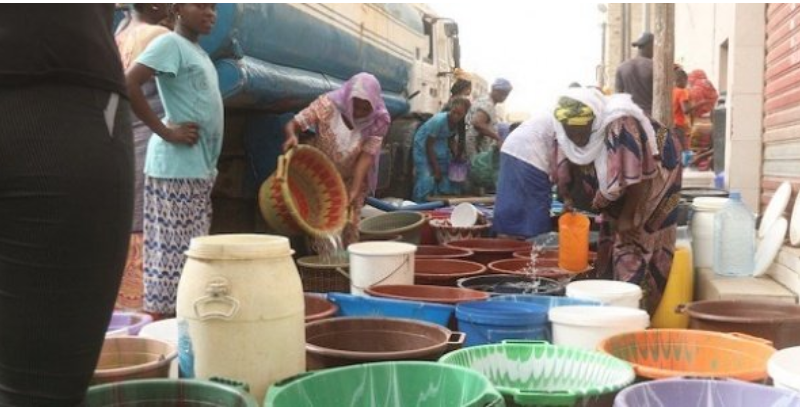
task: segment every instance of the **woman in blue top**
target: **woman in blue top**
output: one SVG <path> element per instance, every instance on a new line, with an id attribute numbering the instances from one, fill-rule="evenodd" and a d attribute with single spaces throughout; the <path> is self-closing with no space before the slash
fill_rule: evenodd
<path id="1" fill-rule="evenodd" d="M 429 195 L 451 194 L 452 190 L 447 176 L 451 155 L 451 146 L 459 123 L 463 120 L 471 105 L 470 101 L 464 97 L 456 97 L 449 102 L 450 109 L 446 112 L 440 112 L 432 117 L 419 128 L 415 135 L 413 152 L 416 175 L 415 185 L 412 198 L 416 202 L 426 202 Z"/>
<path id="2" fill-rule="evenodd" d="M 216 20 L 216 4 L 173 4 L 172 9 L 176 23 L 174 32 L 164 35 L 153 41 L 137 59 L 126 75 L 133 109 L 137 115 L 155 133 L 149 142 L 145 163 L 144 226 L 144 310 L 158 317 L 174 315 L 178 282 L 185 260 L 184 253 L 193 237 L 208 235 L 211 217 L 211 192 L 217 173 L 216 166 L 221 149 L 223 133 L 223 106 L 213 62 L 197 42 L 200 36 L 211 32 Z M 155 76 L 167 117 L 163 121 L 152 111 L 142 92 L 142 85 Z"/>

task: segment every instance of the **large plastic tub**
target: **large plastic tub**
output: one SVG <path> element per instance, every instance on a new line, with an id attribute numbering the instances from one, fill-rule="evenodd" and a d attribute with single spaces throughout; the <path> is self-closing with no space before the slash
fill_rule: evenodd
<path id="1" fill-rule="evenodd" d="M 146 314 L 117 311 L 115 311 L 112 315 L 106 335 L 107 337 L 116 336 L 138 335 L 139 331 L 146 325 L 152 322 L 152 317 Z"/>
<path id="2" fill-rule="evenodd" d="M 146 379 L 126 382 L 107 384 L 91 387 L 88 392 L 84 402 L 84 406 L 93 407 L 255 407 L 259 404 L 248 392 L 247 386 L 236 382 L 217 379 L 213 379 L 209 381 L 190 379 Z"/>
<path id="3" fill-rule="evenodd" d="M 498 260 L 507 259 L 512 258 L 514 253 L 520 251 L 530 251 L 532 245 L 528 242 L 509 239 L 489 238 L 477 238 L 473 239 L 458 240 L 446 243 L 446 246 L 454 247 L 471 250 L 474 254 L 470 258 L 472 261 L 486 265 Z"/>
<path id="4" fill-rule="evenodd" d="M 265 403 L 269 407 L 461 407 L 504 406 L 503 398 L 486 378 L 478 372 L 462 367 L 426 362 L 384 362 L 345 367 L 302 374 L 277 383 L 269 389 Z"/>
<path id="5" fill-rule="evenodd" d="M 564 289 L 564 282 L 548 278 L 538 278 L 534 279 L 523 276 L 513 275 L 485 275 L 459 279 L 456 284 L 462 288 L 470 289 L 484 292 L 494 295 L 498 295 L 509 294 L 514 295 L 518 294 L 531 295 L 563 295 Z"/>
<path id="6" fill-rule="evenodd" d="M 690 320 L 689 325 L 690 329 L 724 332 L 740 332 L 772 341 L 776 349 L 800 346 L 800 306 L 793 304 L 773 303 L 750 301 L 722 300 L 718 301 L 704 301 L 692 303 L 686 306 L 685 311 L 689 316 Z"/>
<path id="7" fill-rule="evenodd" d="M 796 392 L 800 392 L 800 346 L 797 347 L 784 349 L 774 354 L 768 361 L 768 372 L 775 386 L 792 390 Z"/>
<path id="8" fill-rule="evenodd" d="M 677 378 L 640 383 L 625 389 L 619 393 L 614 403 L 615 407 L 744 407 L 800 407 L 800 396 L 789 391 L 751 383 L 731 380 L 681 379 Z"/>
<path id="9" fill-rule="evenodd" d="M 634 371 L 628 363 L 607 355 L 596 352 L 556 346 L 535 342 L 511 342 L 494 345 L 485 345 L 462 349 L 448 354 L 440 359 L 440 363 L 467 367 L 481 373 L 489 379 L 506 399 L 506 405 L 513 406 L 611 406 L 616 393 L 633 382 L 635 378 Z"/>
<path id="10" fill-rule="evenodd" d="M 648 379 L 660 379 L 672 377 L 717 378 L 730 378 L 761 383 L 767 379 L 767 361 L 776 352 L 768 341 L 739 334 L 726 334 L 715 332 L 696 331 L 677 329 L 660 329 L 620 334 L 607 339 L 598 346 L 601 351 L 615 356 L 632 364 L 638 376 Z"/>
<path id="11" fill-rule="evenodd" d="M 488 293 L 468 289 L 453 287 L 426 285 L 381 285 L 374 286 L 366 290 L 367 295 L 387 298 L 434 303 L 451 304 L 485 300 L 490 296 Z"/>
<path id="12" fill-rule="evenodd" d="M 305 293 L 304 295 L 305 305 L 305 322 L 310 322 L 325 319 L 334 316 L 338 310 L 338 307 L 326 299 L 324 295 L 320 294 L 321 295 Z"/>
<path id="13" fill-rule="evenodd" d="M 620 306 L 634 308 L 638 309 L 643 295 L 642 289 L 638 286 L 634 284 L 626 282 L 607 280 L 584 280 L 580 281 L 572 282 L 566 287 L 566 296 L 574 298 L 598 301 L 610 306 Z"/>
<path id="14" fill-rule="evenodd" d="M 499 343 L 507 339 L 544 340 L 547 336 L 547 308 L 536 304 L 513 302 L 496 302 L 487 301 L 463 303 L 456 306 L 456 315 L 459 330 L 467 334 L 465 343 L 466 347 L 493 343 Z"/>
<path id="15" fill-rule="evenodd" d="M 306 349 L 308 370 L 313 370 L 373 362 L 407 360 L 436 360 L 447 351 L 460 348 L 464 340 L 464 333 L 454 332 L 433 323 L 400 319 L 370 317 L 366 318 L 349 317 L 323 320 L 306 324 Z"/>
<path id="16" fill-rule="evenodd" d="M 594 350 L 600 342 L 607 338 L 620 333 L 645 330 L 651 321 L 648 313 L 642 310 L 625 307 L 606 306 L 600 307 L 574 306 L 562 306 L 550 309 L 548 316 L 552 326 L 554 344 L 580 348 Z"/>
<path id="17" fill-rule="evenodd" d="M 415 262 L 415 284 L 446 286 L 456 286 L 458 280 L 461 279 L 484 274 L 487 270 L 485 266 L 481 264 L 469 261 L 456 259 L 417 259 Z"/>
<path id="18" fill-rule="evenodd" d="M 493 301 L 516 302 L 532 303 L 548 308 L 548 310 L 564 306 L 602 306 L 602 303 L 593 301 L 583 300 L 557 296 L 527 295 L 495 295 L 488 300 Z M 553 339 L 552 320 L 549 319 L 549 310 L 548 313 L 548 320 L 546 334 L 546 341 L 553 343 Z"/>
<path id="19" fill-rule="evenodd" d="M 112 337 L 105 339 L 92 381 L 93 384 L 98 384 L 149 378 L 166 378 L 169 374 L 170 364 L 177 356 L 177 350 L 174 344 L 164 341 L 141 337 Z"/>
<path id="20" fill-rule="evenodd" d="M 359 296 L 337 293 L 329 293 L 327 298 L 339 307 L 338 316 L 360 317 L 371 316 L 419 320 L 433 323 L 447 327 L 455 308 L 451 305 L 410 301 L 393 299 Z"/>

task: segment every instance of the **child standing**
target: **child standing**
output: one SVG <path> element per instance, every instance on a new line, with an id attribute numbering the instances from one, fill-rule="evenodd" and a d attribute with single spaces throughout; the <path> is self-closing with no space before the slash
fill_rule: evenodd
<path id="1" fill-rule="evenodd" d="M 174 32 L 160 37 L 151 43 L 127 72 L 127 81 L 133 109 L 137 115 L 154 133 L 148 146 L 145 164 L 144 223 L 144 310 L 158 317 L 172 316 L 175 312 L 177 287 L 185 260 L 184 254 L 192 238 L 208 234 L 211 217 L 211 192 L 217 173 L 216 167 L 222 144 L 224 112 L 215 69 L 211 60 L 198 43 L 199 36 L 211 33 L 216 19 L 216 4 L 173 4 L 172 9 L 176 24 Z M 149 106 L 142 92 L 142 85 L 155 76 L 167 116 L 162 122 Z"/>

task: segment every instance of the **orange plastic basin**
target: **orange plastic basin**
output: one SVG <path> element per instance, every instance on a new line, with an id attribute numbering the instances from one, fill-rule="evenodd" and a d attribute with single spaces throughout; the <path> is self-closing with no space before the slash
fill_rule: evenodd
<path id="1" fill-rule="evenodd" d="M 741 334 L 735 334 L 677 329 L 658 329 L 620 334 L 604 340 L 599 346 L 599 350 L 631 363 L 638 376 L 649 379 L 658 379 L 674 377 L 719 378 L 730 378 L 754 382 L 767 380 L 767 362 L 775 350 L 769 341 Z"/>

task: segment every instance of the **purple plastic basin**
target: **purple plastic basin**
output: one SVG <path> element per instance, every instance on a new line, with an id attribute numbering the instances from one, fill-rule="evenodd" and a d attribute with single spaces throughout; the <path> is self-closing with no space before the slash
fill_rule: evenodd
<path id="1" fill-rule="evenodd" d="M 615 399 L 614 407 L 796 407 L 800 406 L 800 394 L 788 390 L 734 380 L 714 380 L 678 378 L 652 381 L 631 386 L 620 392 Z"/>
<path id="2" fill-rule="evenodd" d="M 119 312 L 115 311 L 112 316 L 110 323 L 107 330 L 107 336 L 119 336 L 130 335 L 134 336 L 138 334 L 142 327 L 152 322 L 152 317 L 146 314 L 123 312 Z"/>

